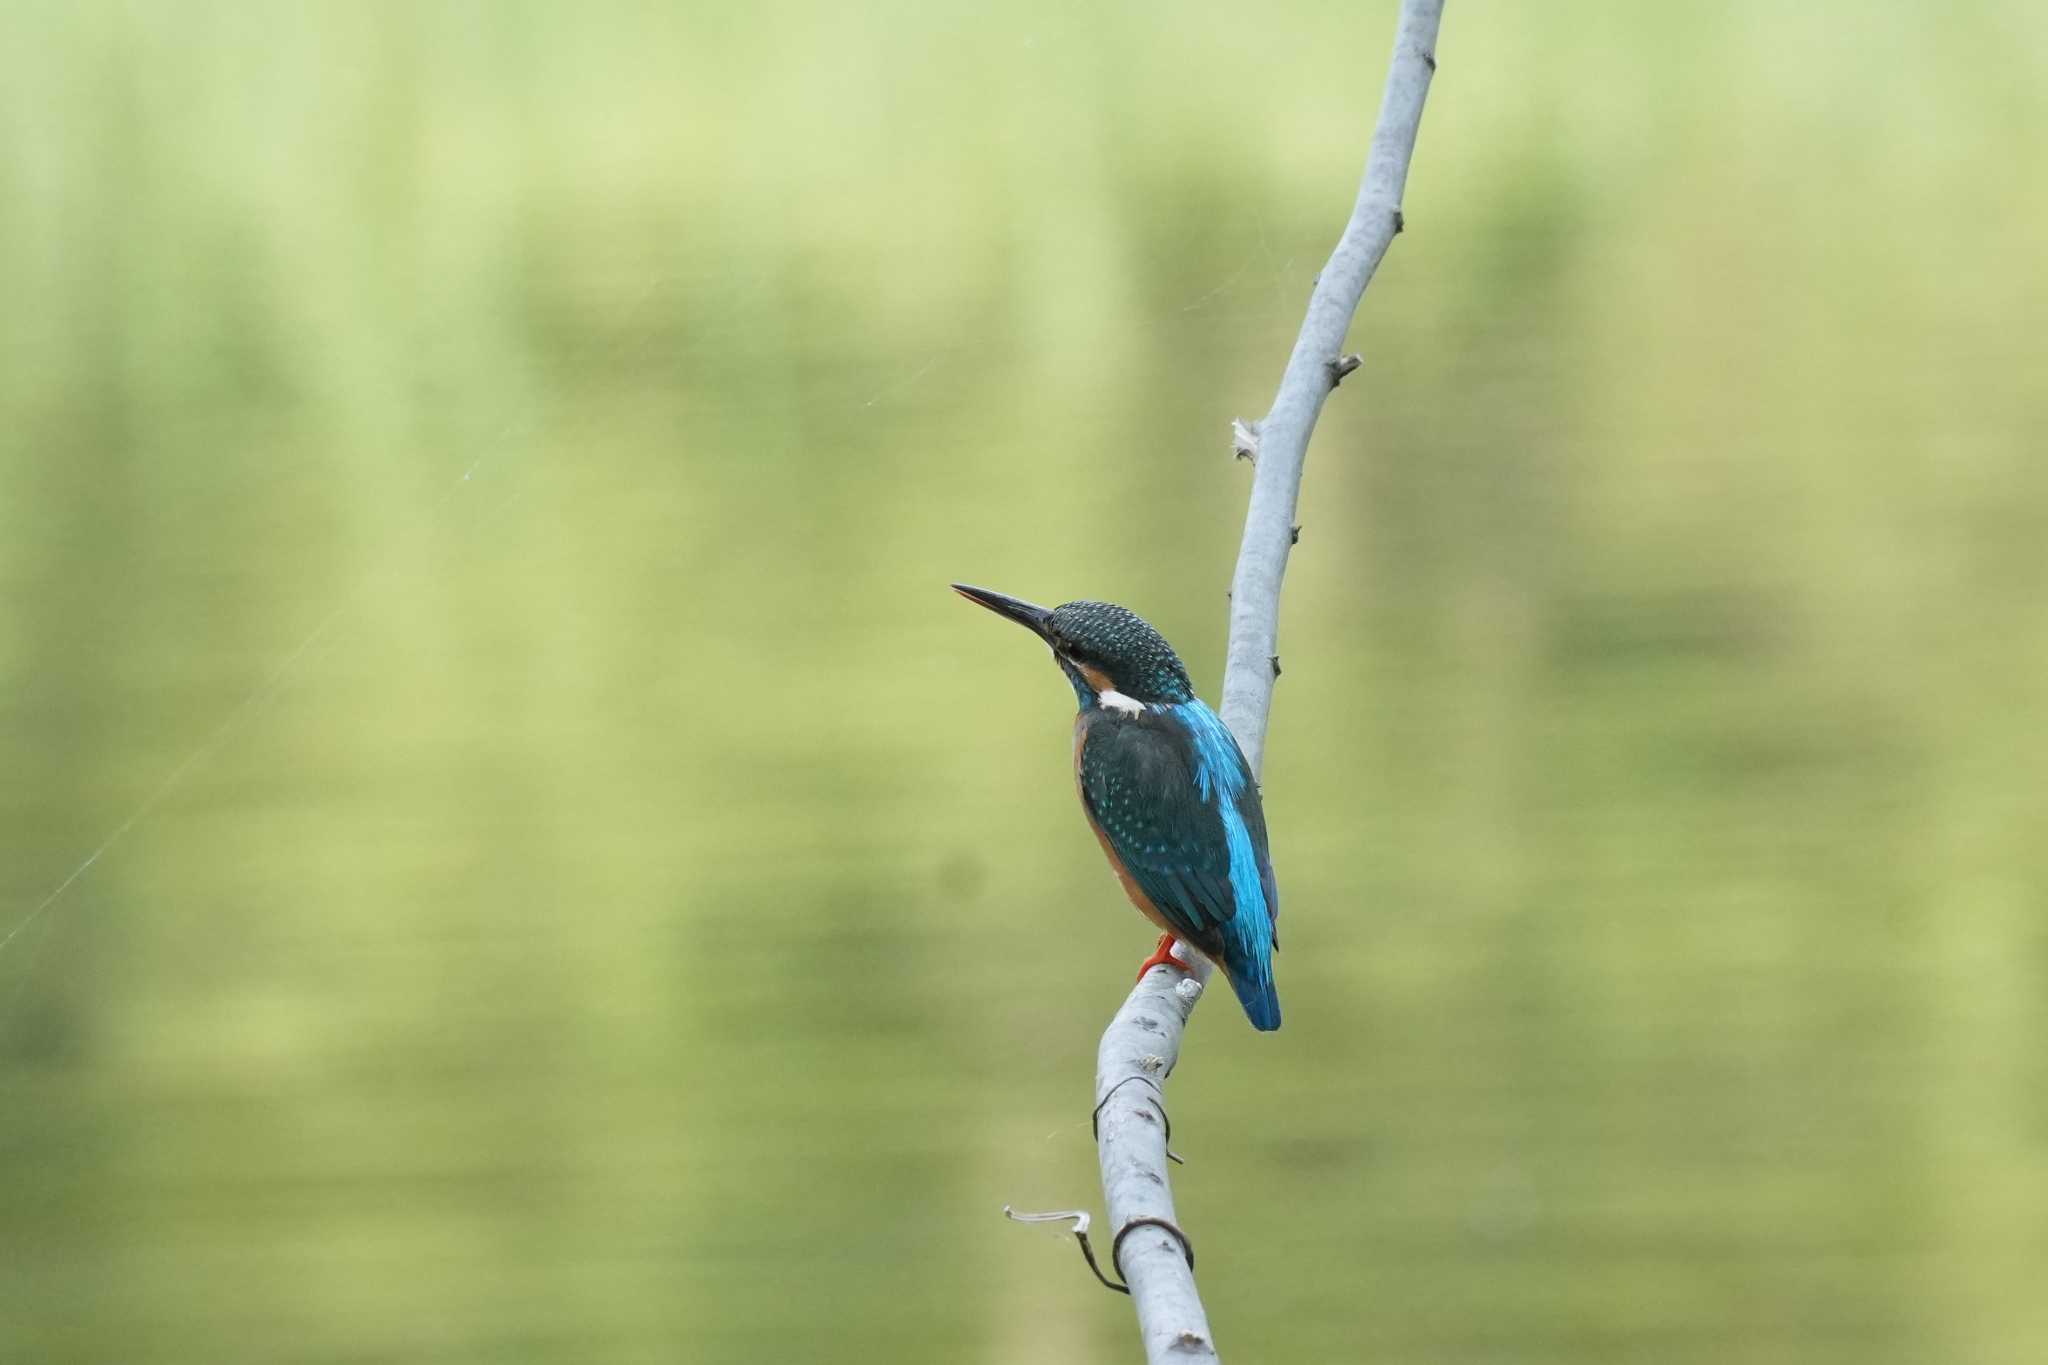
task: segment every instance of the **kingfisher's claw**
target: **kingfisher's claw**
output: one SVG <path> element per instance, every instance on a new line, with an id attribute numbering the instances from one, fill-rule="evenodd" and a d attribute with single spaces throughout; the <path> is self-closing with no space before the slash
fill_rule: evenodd
<path id="1" fill-rule="evenodd" d="M 1141 964 L 1138 974 L 1138 980 L 1142 981 L 1145 974 L 1155 966 L 1167 966 L 1185 973 L 1190 970 L 1188 964 L 1174 955 L 1173 951 L 1176 941 L 1171 935 L 1162 935 L 1153 954 Z"/>

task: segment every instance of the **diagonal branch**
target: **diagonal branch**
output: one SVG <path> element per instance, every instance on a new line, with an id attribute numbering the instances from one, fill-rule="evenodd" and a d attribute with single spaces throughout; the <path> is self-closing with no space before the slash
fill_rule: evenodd
<path id="1" fill-rule="evenodd" d="M 1344 233 L 1318 280 L 1270 412 L 1258 425 L 1236 424 L 1238 452 L 1254 457 L 1255 472 L 1244 534 L 1233 582 L 1228 660 L 1221 711 L 1256 775 L 1260 770 L 1274 680 L 1278 677 L 1277 628 L 1280 588 L 1296 531 L 1295 514 L 1307 445 L 1327 395 L 1360 361 L 1339 351 L 1364 290 L 1402 223 L 1401 199 L 1431 75 L 1442 0 L 1403 0 L 1385 92 L 1359 195 Z M 1163 965 L 1147 971 L 1107 1028 L 1100 1044 L 1096 1076 L 1098 1150 L 1109 1226 L 1117 1229 L 1112 1258 L 1133 1299 L 1149 1363 L 1218 1360 L 1193 1275 L 1193 1247 L 1176 1222 L 1167 1171 L 1168 1124 L 1162 1086 L 1177 1061 L 1183 1030 L 1208 977 L 1208 963 L 1199 963 L 1186 977 Z"/>
<path id="2" fill-rule="evenodd" d="M 1403 0 L 1380 116 L 1358 196 L 1346 229 L 1312 290 L 1305 318 L 1269 413 L 1255 428 L 1256 464 L 1246 524 L 1232 586 L 1228 658 L 1221 714 L 1237 738 L 1255 774 L 1260 771 L 1274 681 L 1278 675 L 1277 627 L 1280 589 L 1296 530 L 1297 501 L 1308 444 L 1327 396 L 1358 361 L 1339 352 L 1362 294 L 1395 236 L 1403 229 L 1402 197 L 1427 92 L 1436 67 L 1435 46 L 1443 0 Z"/>

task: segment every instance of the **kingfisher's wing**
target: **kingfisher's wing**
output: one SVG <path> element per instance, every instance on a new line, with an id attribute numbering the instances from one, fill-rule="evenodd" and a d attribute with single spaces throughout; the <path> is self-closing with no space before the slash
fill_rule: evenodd
<path id="1" fill-rule="evenodd" d="M 1254 851 L 1271 948 L 1277 949 L 1277 922 L 1279 910 L 1276 881 L 1271 864 L 1261 791 L 1239 751 L 1235 757 L 1243 772 L 1243 787 L 1233 801 L 1240 818 L 1246 826 L 1248 837 Z"/>
<path id="2" fill-rule="evenodd" d="M 1267 849 L 1266 829 L 1257 787 L 1229 732 L 1207 708 L 1155 707 L 1139 715 L 1103 714 L 1085 731 L 1077 763 L 1082 800 L 1108 851 L 1178 937 L 1229 968 L 1269 961 L 1277 901 Z"/>

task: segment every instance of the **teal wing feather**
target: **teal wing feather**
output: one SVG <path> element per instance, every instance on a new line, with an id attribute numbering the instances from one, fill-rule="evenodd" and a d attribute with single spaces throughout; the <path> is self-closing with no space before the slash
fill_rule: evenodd
<path id="1" fill-rule="evenodd" d="M 1087 811 L 1129 876 L 1181 939 L 1222 965 L 1254 1023 L 1261 1028 L 1278 1027 L 1279 1013 L 1271 972 L 1277 899 L 1259 790 L 1230 733 L 1207 707 L 1197 703 L 1151 709 L 1140 715 L 1102 714 L 1092 717 L 1079 756 L 1080 787 Z"/>
<path id="2" fill-rule="evenodd" d="M 1217 806 L 1200 798 L 1189 745 L 1163 719 L 1105 714 L 1096 719 L 1086 734 L 1079 761 L 1080 789 L 1089 814 L 1125 871 L 1183 941 L 1212 957 L 1221 957 L 1225 926 L 1235 913 L 1225 826 Z"/>

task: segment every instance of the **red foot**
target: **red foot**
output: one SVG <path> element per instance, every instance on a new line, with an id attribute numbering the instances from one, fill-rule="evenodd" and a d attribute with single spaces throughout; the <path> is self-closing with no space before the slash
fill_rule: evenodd
<path id="1" fill-rule="evenodd" d="M 1176 941 L 1172 935 L 1162 935 L 1153 954 L 1141 964 L 1137 979 L 1142 980 L 1146 973 L 1155 966 L 1168 966 L 1184 972 L 1188 971 L 1188 964 L 1175 956 L 1172 950 Z"/>

